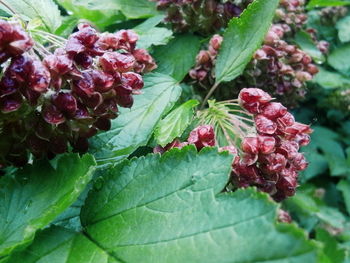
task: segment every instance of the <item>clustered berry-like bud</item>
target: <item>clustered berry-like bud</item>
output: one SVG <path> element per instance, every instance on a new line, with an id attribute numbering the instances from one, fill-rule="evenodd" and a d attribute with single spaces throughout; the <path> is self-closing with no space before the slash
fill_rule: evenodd
<path id="1" fill-rule="evenodd" d="M 220 151 L 228 151 L 235 156 L 232 165 L 231 183 L 234 187 L 239 188 L 252 186 L 256 186 L 259 190 L 269 193 L 276 201 L 280 201 L 286 198 L 294 195 L 297 185 L 298 172 L 306 169 L 308 164 L 303 154 L 299 152 L 300 147 L 305 146 L 311 141 L 309 135 L 312 131 L 309 126 L 295 121 L 293 115 L 280 103 L 272 102 L 272 96 L 260 89 L 250 88 L 241 90 L 239 97 L 239 102 L 241 106 L 245 111 L 253 116 L 254 122 L 254 126 L 246 133 L 240 136 L 241 141 L 240 145 L 230 145 L 219 148 Z M 198 127 L 191 132 L 186 142 L 181 142 L 177 139 L 164 147 L 158 146 L 154 148 L 154 153 L 163 153 L 172 148 L 181 148 L 189 144 L 193 144 L 199 150 L 207 146 L 216 146 L 215 136 L 213 127 L 209 125 L 204 125 Z"/>
<path id="2" fill-rule="evenodd" d="M 292 218 L 288 212 L 284 210 L 280 209 L 278 209 L 278 216 L 277 220 L 282 223 L 292 223 Z"/>
<path id="3" fill-rule="evenodd" d="M 177 139 L 170 143 L 164 147 L 158 146 L 155 147 L 153 151 L 155 153 L 163 153 L 173 148 L 180 148 L 180 149 L 185 146 L 191 144 L 196 146 L 197 150 L 201 150 L 202 148 L 210 146 L 214 146 L 216 145 L 215 136 L 214 130 L 212 126 L 208 125 L 201 125 L 191 131 L 188 138 L 186 142 L 181 142 Z"/>
<path id="4" fill-rule="evenodd" d="M 283 39 L 286 29 L 283 24 L 274 24 L 271 28 L 265 38 L 263 46 L 257 50 L 252 60 L 246 69 L 243 75 L 236 80 L 237 85 L 241 87 L 253 87 L 260 88 L 269 87 L 267 90 L 276 96 L 288 106 L 292 106 L 299 99 L 304 98 L 306 91 L 306 82 L 311 80 L 318 73 L 318 69 L 310 56 L 296 46 L 289 44 Z"/>
<path id="5" fill-rule="evenodd" d="M 74 150 L 83 152 L 88 150 L 88 138 L 96 134 L 98 130 L 106 130 L 110 129 L 112 119 L 116 118 L 118 114 L 118 107 L 131 107 L 133 103 L 133 94 L 139 94 L 143 86 L 143 80 L 140 74 L 153 70 L 156 66 L 153 59 L 146 50 L 136 48 L 137 36 L 132 30 L 122 30 L 115 33 L 99 33 L 88 24 L 80 24 L 77 32 L 72 34 L 68 39 L 64 47 L 56 49 L 53 54 L 45 55 L 42 60 L 37 56 L 24 53 L 33 46 L 33 42 L 27 34 L 17 26 L 4 21 L 0 21 L 0 46 L 3 53 L 10 56 L 11 60 L 0 81 L 0 96 L 1 144 L 0 165 L 14 164 L 20 166 L 26 164 L 29 152 L 38 158 L 46 156 L 50 157 L 67 151 L 69 143 Z M 13 46 L 17 48 L 14 52 Z"/>
<path id="6" fill-rule="evenodd" d="M 208 50 L 201 50 L 197 56 L 196 59 L 196 66 L 188 73 L 191 78 L 200 82 L 206 82 L 210 81 L 216 77 L 214 76 L 213 75 L 214 71 L 212 70 L 215 64 L 218 52 L 221 46 L 223 39 L 223 37 L 217 34 L 216 34 L 210 39 L 209 43 Z"/>
<path id="7" fill-rule="evenodd" d="M 157 9 L 167 11 L 167 15 L 165 21 L 172 24 L 174 31 L 180 32 L 189 31 L 198 32 L 205 35 L 216 32 L 218 30 L 226 26 L 231 18 L 239 16 L 247 5 L 253 1 L 249 0 L 240 1 L 238 5 L 234 1 L 212 0 L 150 0 L 157 3 Z"/>
<path id="8" fill-rule="evenodd" d="M 303 0 L 281 0 L 280 3 L 279 7 L 276 11 L 276 16 L 275 21 L 276 19 L 279 23 L 283 23 L 292 27 L 296 29 L 299 29 L 303 27 L 307 21 L 307 16 L 305 12 L 305 1 Z"/>
<path id="9" fill-rule="evenodd" d="M 321 18 L 321 22 L 326 25 L 335 25 L 338 20 L 343 17 L 347 15 L 348 11 L 348 8 L 345 6 L 335 6 L 333 7 L 328 7 L 324 8 L 319 11 L 319 14 Z"/>
<path id="10" fill-rule="evenodd" d="M 303 154 L 298 152 L 301 146 L 307 145 L 310 141 L 309 135 L 312 131 L 309 126 L 295 121 L 294 118 L 281 103 L 271 102 L 272 99 L 269 94 L 259 89 L 252 88 L 246 89 L 241 90 L 239 96 L 239 100 L 242 107 L 254 116 L 256 132 L 243 138 L 241 146 L 242 154 L 238 163 L 233 167 L 232 182 L 239 187 L 246 187 L 254 185 L 259 189 L 270 194 L 275 200 L 280 201 L 290 196 L 294 195 L 297 183 L 298 172 L 307 168 L 307 162 Z"/>

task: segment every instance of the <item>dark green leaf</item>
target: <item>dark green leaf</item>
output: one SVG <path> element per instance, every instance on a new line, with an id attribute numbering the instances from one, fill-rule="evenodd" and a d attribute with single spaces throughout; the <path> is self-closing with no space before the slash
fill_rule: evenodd
<path id="1" fill-rule="evenodd" d="M 6 262 L 9 263 L 32 263 L 36 262 L 59 263 L 85 263 L 89 262 L 94 263 L 111 263 L 116 261 L 82 234 L 71 231 L 60 227 L 53 226 L 44 230 L 37 235 L 33 243 L 23 251 L 12 254 Z"/>
<path id="2" fill-rule="evenodd" d="M 310 34 L 305 31 L 301 30 L 296 33 L 295 40 L 299 47 L 313 58 L 316 62 L 321 63 L 325 61 L 325 57 L 317 47 L 311 37 Z"/>
<path id="3" fill-rule="evenodd" d="M 338 183 L 337 188 L 338 190 L 342 192 L 342 193 L 347 210 L 347 211 L 350 216 L 350 182 L 347 180 L 342 180 Z"/>
<path id="4" fill-rule="evenodd" d="M 324 247 L 322 250 L 323 257 L 323 261 L 320 263 L 343 263 L 345 258 L 345 250 L 340 248 L 336 239 L 327 232 L 326 230 L 320 228 L 316 230 L 316 240 L 320 241 L 323 243 Z"/>
<path id="5" fill-rule="evenodd" d="M 158 122 L 173 106 L 179 97 L 181 92 L 181 88 L 174 79 L 159 73 L 155 73 L 144 76 L 145 86 L 141 95 L 135 96 L 135 102 L 132 109 L 120 109 L 120 116 L 112 122 L 112 128 L 108 132 L 104 132 L 94 137 L 92 141 L 91 152 L 95 155 L 97 162 L 101 164 L 119 160 L 127 157 L 139 147 L 146 145 L 152 134 Z"/>
<path id="6" fill-rule="evenodd" d="M 157 62 L 158 66 L 157 72 L 169 75 L 179 82 L 186 76 L 191 68 L 195 63 L 195 59 L 200 47 L 200 42 L 199 38 L 193 35 L 187 34 L 185 35 L 178 35 L 165 46 L 160 46 L 155 48 L 153 55 Z"/>
<path id="7" fill-rule="evenodd" d="M 153 16 L 159 14 L 156 9 L 156 3 L 148 0 L 131 0 L 133 1 L 127 0 L 112 0 L 112 2 L 115 2 L 122 12 L 127 18 L 132 19 L 143 18 Z"/>
<path id="8" fill-rule="evenodd" d="M 15 178 L 7 177 L 0 178 L 0 257 L 9 254 L 13 249 L 26 244 L 32 240 L 36 231 L 44 227 L 54 219 L 74 202 L 90 180 L 94 169 L 94 158 L 90 155 L 86 155 L 80 158 L 75 154 L 68 154 L 59 158 L 57 164 L 57 168 L 53 168 L 48 162 L 39 162 L 32 166 L 28 166 L 24 169 L 18 171 Z"/>
<path id="9" fill-rule="evenodd" d="M 123 262 L 168 262 L 217 262 L 316 262 L 316 244 L 306 240 L 305 233 L 293 225 L 275 225 L 277 205 L 266 196 L 253 189 L 239 190 L 234 193 L 219 194 L 228 179 L 231 168 L 232 157 L 227 152 L 218 154 L 217 149 L 205 148 L 198 154 L 194 146 L 188 146 L 180 150 L 176 148 L 161 156 L 153 154 L 129 161 L 109 170 L 105 176 L 106 182 L 102 187 L 90 193 L 82 212 L 82 222 L 89 236 L 111 255 Z"/>
<path id="10" fill-rule="evenodd" d="M 53 0 L 5 0 L 6 4 L 13 10 L 18 14 L 28 21 L 32 19 L 40 19 L 46 30 L 53 33 L 60 26 L 62 22 L 62 18 L 59 11 L 58 7 Z M 5 10 L 6 12 L 11 13 L 5 6 L 0 3 L 0 8 Z"/>
<path id="11" fill-rule="evenodd" d="M 350 78 L 347 78 L 340 74 L 341 73 L 333 72 L 329 71 L 321 67 L 319 67 L 319 73 L 314 77 L 313 82 L 315 82 L 325 88 L 329 89 L 333 89 L 345 86 L 346 85 L 350 85 Z"/>
<path id="12" fill-rule="evenodd" d="M 224 40 L 218 56 L 215 72 L 217 83 L 234 79 L 242 73 L 245 67 L 251 59 L 254 53 L 259 47 L 269 29 L 277 7 L 279 2 L 278 0 L 255 0 L 243 13 L 239 18 L 233 18 L 230 22 L 224 34 Z"/>
<path id="13" fill-rule="evenodd" d="M 159 145 L 164 146 L 169 143 L 173 141 L 176 137 L 180 137 L 185 130 L 191 122 L 193 118 L 194 113 L 193 108 L 200 103 L 196 100 L 189 100 L 174 110 L 158 123 L 154 135 L 156 140 Z"/>

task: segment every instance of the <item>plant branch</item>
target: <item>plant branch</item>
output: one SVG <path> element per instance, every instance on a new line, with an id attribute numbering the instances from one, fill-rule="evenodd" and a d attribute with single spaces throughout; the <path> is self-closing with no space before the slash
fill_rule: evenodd
<path id="1" fill-rule="evenodd" d="M 204 99 L 200 108 L 202 110 L 206 104 L 208 100 L 214 92 L 220 83 L 221 82 L 216 82 L 211 88 L 208 93 Z"/>

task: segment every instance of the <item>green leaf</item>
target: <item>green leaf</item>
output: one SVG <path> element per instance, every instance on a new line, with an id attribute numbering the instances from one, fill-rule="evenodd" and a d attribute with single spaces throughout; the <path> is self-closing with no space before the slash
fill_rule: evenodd
<path id="1" fill-rule="evenodd" d="M 105 177 L 106 181 L 102 188 L 91 192 L 82 211 L 82 222 L 90 238 L 116 259 L 122 262 L 168 262 L 217 262 L 316 262 L 317 247 L 315 243 L 307 240 L 304 232 L 293 225 L 275 224 L 277 205 L 268 196 L 253 189 L 239 190 L 233 193 L 220 193 L 227 181 L 231 168 L 232 157 L 226 152 L 219 154 L 215 148 L 205 148 L 199 154 L 193 145 L 180 149 L 174 149 L 161 156 L 153 154 L 129 161 L 109 170 Z"/>
<path id="2" fill-rule="evenodd" d="M 159 120 L 172 108 L 179 97 L 181 92 L 181 88 L 174 79 L 159 73 L 155 73 L 144 76 L 145 86 L 141 95 L 135 96 L 134 106 L 130 109 L 120 108 L 120 116 L 112 122 L 112 127 L 109 131 L 101 133 L 94 137 L 91 141 L 92 144 L 90 148 L 96 159 L 99 164 L 107 163 L 110 161 L 117 161 L 127 157 L 139 147 L 146 145 L 152 134 Z"/>
<path id="3" fill-rule="evenodd" d="M 335 69 L 345 74 L 350 74 L 350 65 L 348 62 L 350 59 L 350 43 L 340 46 L 331 52 L 328 58 L 328 63 Z"/>
<path id="4" fill-rule="evenodd" d="M 344 43 L 345 42 L 349 42 L 350 40 L 350 16 L 347 16 L 341 19 L 337 22 L 336 27 L 338 30 L 338 37 L 340 41 Z"/>
<path id="5" fill-rule="evenodd" d="M 68 38 L 71 33 L 72 33 L 74 29 L 77 25 L 79 20 L 74 16 L 64 16 L 63 19 L 62 23 L 60 27 L 56 29 L 55 34 L 63 37 Z"/>
<path id="6" fill-rule="evenodd" d="M 187 75 L 189 71 L 195 63 L 195 59 L 200 47 L 200 41 L 198 37 L 188 34 L 183 35 L 178 35 L 165 46 L 159 46 L 155 48 L 153 55 L 157 62 L 158 66 L 156 71 L 172 77 L 176 80 L 180 82 Z"/>
<path id="7" fill-rule="evenodd" d="M 115 2 L 119 7 L 122 12 L 127 18 L 131 19 L 144 18 L 152 16 L 159 14 L 156 9 L 156 3 L 148 0 L 135 0 L 129 1 L 131 0 L 112 0 L 112 2 Z"/>
<path id="8" fill-rule="evenodd" d="M 316 230 L 316 240 L 320 241 L 323 243 L 324 247 L 322 250 L 323 257 L 323 261 L 320 263 L 343 263 L 345 258 L 345 250 L 340 248 L 336 239 L 327 232 L 326 230 L 320 228 Z"/>
<path id="9" fill-rule="evenodd" d="M 53 0 L 6 0 L 5 2 L 9 7 L 26 20 L 28 21 L 32 19 L 40 19 L 46 30 L 52 33 L 60 26 L 62 22 L 62 18 L 59 11 L 58 7 Z M 5 6 L 0 3 L 0 8 L 9 13 L 13 13 L 8 10 Z"/>
<path id="10" fill-rule="evenodd" d="M 306 31 L 301 30 L 296 33 L 295 40 L 299 47 L 313 58 L 316 62 L 321 63 L 325 61 L 325 57 L 317 47 L 311 37 Z"/>
<path id="11" fill-rule="evenodd" d="M 342 192 L 342 193 L 347 210 L 347 211 L 350 216 L 350 182 L 346 180 L 342 180 L 338 183 L 337 188 L 338 190 Z"/>
<path id="12" fill-rule="evenodd" d="M 10 263 L 19 263 L 17 262 L 26 263 L 43 262 L 54 263 L 80 263 L 84 262 L 103 263 L 111 263 L 116 261 L 82 234 L 78 233 L 59 227 L 54 226 L 40 232 L 36 237 L 33 243 L 23 251 L 12 254 L 5 262 Z"/>
<path id="13" fill-rule="evenodd" d="M 272 0 L 268 1 L 264 0 L 255 0 L 242 14 L 239 18 L 233 18 L 230 22 L 224 34 L 224 40 L 218 56 L 215 70 L 216 80 L 217 83 L 234 79 L 242 73 L 245 67 L 251 59 L 254 53 L 259 47 L 270 27 L 277 7 L 279 2 L 278 0 Z"/>
<path id="14" fill-rule="evenodd" d="M 174 110 L 158 123 L 157 127 L 156 127 L 154 135 L 156 140 L 159 145 L 164 146 L 169 143 L 173 141 L 176 137 L 180 137 L 185 130 L 191 122 L 193 118 L 194 113 L 193 108 L 199 104 L 198 100 L 189 100 Z"/>
<path id="15" fill-rule="evenodd" d="M 312 0 L 308 3 L 307 8 L 310 9 L 317 7 L 322 7 L 335 6 L 339 6 L 350 5 L 350 1 L 336 0 Z"/>
<path id="16" fill-rule="evenodd" d="M 28 244 L 33 238 L 36 231 L 44 227 L 74 202 L 90 180 L 94 169 L 94 158 L 90 155 L 84 155 L 81 159 L 75 154 L 68 154 L 59 158 L 57 164 L 57 168 L 53 168 L 48 162 L 38 162 L 17 172 L 15 177 L 4 177 L 0 179 L 0 257 L 8 254 L 15 248 Z"/>
<path id="17" fill-rule="evenodd" d="M 333 89 L 345 86 L 346 85 L 350 85 L 350 78 L 347 78 L 340 74 L 341 73 L 333 72 L 329 71 L 321 67 L 319 67 L 319 73 L 314 77 L 313 82 L 314 82 L 320 85 L 325 88 L 329 89 Z"/>
<path id="18" fill-rule="evenodd" d="M 101 0 L 97 1 L 93 0 L 55 0 L 67 10 L 73 13 L 74 16 L 80 19 L 85 19 L 90 21 L 101 28 L 105 27 L 112 24 L 124 19 L 124 16 L 121 14 L 120 9 L 116 2 L 112 0 Z"/>
<path id="19" fill-rule="evenodd" d="M 159 15 L 150 18 L 134 28 L 134 31 L 139 35 L 139 39 L 137 43 L 137 47 L 147 49 L 153 45 L 155 46 L 160 45 L 164 45 L 168 43 L 172 37 L 172 31 L 166 28 L 160 27 L 155 27 L 164 19 L 164 15 Z"/>

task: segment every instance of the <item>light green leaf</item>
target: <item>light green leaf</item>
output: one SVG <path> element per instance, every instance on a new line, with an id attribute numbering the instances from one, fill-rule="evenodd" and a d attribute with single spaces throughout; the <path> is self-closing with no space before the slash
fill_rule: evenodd
<path id="1" fill-rule="evenodd" d="M 112 0 L 101 0 L 97 1 L 93 0 L 55 0 L 67 10 L 73 13 L 74 16 L 80 19 L 84 19 L 88 20 L 92 22 L 99 27 L 102 28 L 117 22 L 124 19 L 124 15 L 121 14 L 120 9 L 116 2 Z"/>
<path id="2" fill-rule="evenodd" d="M 348 62 L 350 59 L 350 43 L 340 46 L 331 52 L 328 58 L 328 63 L 335 69 L 345 74 L 350 74 L 350 65 Z"/>
<path id="3" fill-rule="evenodd" d="M 270 27 L 277 7 L 279 2 L 278 0 L 255 0 L 242 14 L 239 18 L 233 18 L 230 22 L 224 34 L 224 40 L 218 56 L 215 72 L 217 83 L 228 81 L 234 79 L 241 74 L 248 63 L 251 59 L 254 53 L 259 47 Z"/>
<path id="4" fill-rule="evenodd" d="M 5 0 L 4 2 L 13 10 L 21 16 L 28 21 L 32 19 L 40 19 L 46 30 L 52 33 L 60 26 L 62 22 L 62 18 L 59 11 L 58 7 L 53 0 Z M 0 8 L 9 13 L 13 13 L 8 10 L 5 6 L 0 3 Z"/>
<path id="5" fill-rule="evenodd" d="M 337 188 L 338 190 L 342 192 L 342 193 L 347 210 L 347 211 L 350 216 L 350 182 L 346 180 L 342 180 L 338 183 Z"/>
<path id="6" fill-rule="evenodd" d="M 322 250 L 323 257 L 323 261 L 319 262 L 322 263 L 343 263 L 345 258 L 345 250 L 340 248 L 336 239 L 327 232 L 326 230 L 320 228 L 316 230 L 316 240 L 320 241 L 323 243 L 324 247 Z"/>
<path id="7" fill-rule="evenodd" d="M 294 225 L 275 224 L 277 205 L 268 196 L 253 189 L 239 190 L 234 193 L 220 194 L 228 179 L 231 168 L 232 157 L 226 152 L 219 154 L 215 148 L 205 148 L 199 154 L 193 145 L 180 149 L 174 149 L 161 156 L 153 154 L 129 161 L 109 170 L 105 176 L 106 182 L 102 187 L 90 193 L 82 212 L 82 222 L 90 238 L 115 258 L 123 262 L 165 262 L 169 263 L 176 262 L 275 262 L 316 262 L 316 244 L 306 239 L 305 233 Z"/>
<path id="8" fill-rule="evenodd" d="M 164 19 L 164 15 L 158 15 L 148 19 L 133 29 L 139 36 L 139 39 L 137 43 L 137 47 L 147 49 L 153 45 L 155 46 L 160 45 L 164 45 L 168 43 L 172 37 L 172 31 L 166 28 L 160 27 L 155 27 Z"/>
<path id="9" fill-rule="evenodd" d="M 112 2 L 115 2 L 119 7 L 122 12 L 127 18 L 131 19 L 144 18 L 153 16 L 159 14 L 156 9 L 156 3 L 148 0 L 131 0 L 133 1 L 127 0 L 112 0 Z"/>
<path id="10" fill-rule="evenodd" d="M 96 159 L 99 164 L 107 163 L 110 161 L 116 161 L 127 157 L 139 147 L 146 145 L 152 134 L 158 122 L 174 105 L 181 93 L 181 88 L 174 79 L 159 73 L 154 73 L 144 76 L 145 86 L 143 90 L 143 94 L 135 96 L 135 101 L 132 109 L 120 109 L 120 115 L 112 123 L 112 127 L 109 131 L 96 135 L 91 141 L 92 144 L 90 148 Z"/>
<path id="11" fill-rule="evenodd" d="M 316 216 L 322 220 L 324 222 L 336 228 L 342 229 L 347 221 L 347 218 L 337 209 L 336 208 L 323 205 L 319 207 L 319 212 L 316 213 Z"/>
<path id="12" fill-rule="evenodd" d="M 345 42 L 349 42 L 350 40 L 350 16 L 347 16 L 341 19 L 337 22 L 336 27 L 338 30 L 338 37 L 340 41 L 344 43 Z"/>
<path id="13" fill-rule="evenodd" d="M 312 9 L 316 7 L 322 7 L 335 6 L 339 6 L 350 5 L 350 1 L 340 0 L 312 0 L 308 3 L 307 7 L 308 9 Z"/>
<path id="14" fill-rule="evenodd" d="M 108 263 L 117 262 L 105 252 L 83 235 L 60 227 L 53 226 L 40 232 L 36 237 L 33 243 L 23 251 L 12 254 L 5 262 L 10 263 L 32 263 L 36 262 L 59 263 L 84 263 L 88 262 L 95 263 Z"/>
<path id="15" fill-rule="evenodd" d="M 317 47 L 311 37 L 306 31 L 301 30 L 296 33 L 295 40 L 299 47 L 313 58 L 316 62 L 321 63 L 325 61 L 325 57 Z"/>
<path id="16" fill-rule="evenodd" d="M 63 37 L 68 38 L 71 33 L 72 33 L 74 29 L 77 25 L 79 20 L 77 17 L 73 16 L 64 16 L 63 19 L 62 23 L 60 27 L 56 29 L 55 34 Z"/>
<path id="17" fill-rule="evenodd" d="M 164 146 L 169 143 L 173 141 L 176 137 L 180 137 L 185 130 L 191 122 L 193 118 L 194 113 L 193 108 L 200 103 L 196 100 L 189 100 L 174 110 L 170 113 L 162 120 L 158 124 L 155 130 L 154 136 L 156 140 L 159 145 Z"/>
<path id="18" fill-rule="evenodd" d="M 313 82 L 314 82 L 320 85 L 325 88 L 329 89 L 333 89 L 337 88 L 342 87 L 345 85 L 350 85 L 350 78 L 347 78 L 340 74 L 341 73 L 333 72 L 329 71 L 321 67 L 319 67 L 319 73 L 314 77 Z"/>
<path id="19" fill-rule="evenodd" d="M 178 35 L 165 46 L 159 46 L 155 48 L 153 55 L 157 62 L 158 66 L 156 71 L 171 76 L 176 80 L 180 82 L 188 73 L 191 68 L 195 63 L 195 59 L 200 47 L 200 42 L 199 38 L 193 35 L 188 34 L 184 35 Z"/>
<path id="20" fill-rule="evenodd" d="M 75 201 L 92 177 L 95 162 L 91 155 L 85 155 L 80 159 L 77 154 L 68 154 L 59 158 L 56 170 L 47 162 L 37 162 L 34 166 L 29 166 L 17 172 L 15 178 L 7 177 L 0 178 L 0 257 L 9 254 L 15 248 L 28 244 L 33 238 L 36 231 L 44 227 L 52 221 Z"/>

